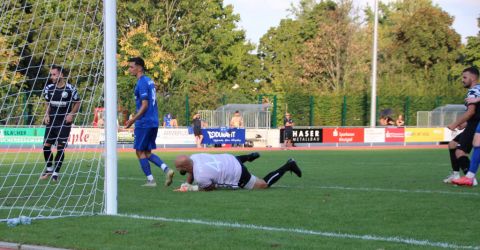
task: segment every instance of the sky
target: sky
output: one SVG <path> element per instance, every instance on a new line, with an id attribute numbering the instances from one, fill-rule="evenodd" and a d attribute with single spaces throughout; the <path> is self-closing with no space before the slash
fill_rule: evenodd
<path id="1" fill-rule="evenodd" d="M 225 5 L 230 4 L 234 6 L 234 12 L 240 15 L 241 20 L 238 25 L 246 31 L 247 39 L 256 44 L 258 44 L 260 37 L 266 33 L 270 27 L 274 27 L 278 25 L 281 19 L 288 17 L 291 4 L 298 5 L 300 0 L 224 0 Z M 454 17 L 454 22 L 453 27 L 462 37 L 462 42 L 465 43 L 467 36 L 475 36 L 479 31 L 477 24 L 477 19 L 480 15 L 480 0 L 433 0 L 433 3 L 437 5 Z M 373 6 L 375 0 L 352 0 L 357 7 L 362 8 L 368 5 Z M 388 2 L 393 0 L 378 0 L 384 2 Z"/>

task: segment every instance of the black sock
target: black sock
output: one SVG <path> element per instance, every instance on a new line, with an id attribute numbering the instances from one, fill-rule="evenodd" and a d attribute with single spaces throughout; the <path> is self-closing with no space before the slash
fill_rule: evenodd
<path id="1" fill-rule="evenodd" d="M 51 146 L 44 146 L 43 148 L 44 158 L 46 163 L 46 167 L 52 167 L 52 162 L 53 158 L 51 148 Z"/>
<path id="2" fill-rule="evenodd" d="M 244 163 L 249 160 L 249 155 L 239 155 L 241 156 L 236 156 L 237 160 L 241 163 Z"/>
<path id="3" fill-rule="evenodd" d="M 55 157 L 55 171 L 53 172 L 59 173 L 63 163 L 64 157 L 64 145 L 58 145 L 57 148 L 57 153 Z"/>
<path id="4" fill-rule="evenodd" d="M 465 175 L 467 173 L 469 168 L 470 162 L 469 158 L 466 156 L 460 156 L 462 157 L 458 158 L 458 168 L 462 170 Z"/>
<path id="5" fill-rule="evenodd" d="M 457 172 L 459 171 L 458 160 L 455 154 L 456 149 L 449 149 L 450 158 L 451 162 L 451 166 L 453 171 L 457 171 Z"/>
<path id="6" fill-rule="evenodd" d="M 268 174 L 263 178 L 266 183 L 267 183 L 269 187 L 275 183 L 283 176 L 285 172 L 290 170 L 289 165 L 290 164 L 286 164 L 276 170 L 271 172 Z"/>

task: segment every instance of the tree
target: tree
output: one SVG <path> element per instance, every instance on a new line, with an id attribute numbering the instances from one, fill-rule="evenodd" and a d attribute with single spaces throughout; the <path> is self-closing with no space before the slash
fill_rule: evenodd
<path id="1" fill-rule="evenodd" d="M 462 51 L 463 57 L 463 63 L 468 66 L 475 66 L 480 69 L 480 30 L 477 35 L 478 36 L 472 36 L 467 38 L 467 43 L 465 47 Z M 480 17 L 478 18 L 477 19 L 477 27 L 479 27 L 480 29 Z"/>
<path id="2" fill-rule="evenodd" d="M 406 58 L 408 62 L 417 67 L 425 70 L 425 74 L 428 76 L 429 71 L 434 65 L 444 63 L 452 65 L 455 60 L 458 56 L 458 50 L 460 47 L 460 35 L 452 28 L 453 18 L 446 12 L 437 7 L 432 5 L 430 0 L 423 0 L 419 1 L 409 0 L 405 0 L 396 6 L 397 11 L 392 18 L 395 23 L 392 33 L 395 39 L 394 48 Z"/>
<path id="3" fill-rule="evenodd" d="M 362 65 L 365 60 L 366 53 L 364 53 L 367 49 L 363 42 L 354 38 L 362 36 L 358 32 L 360 28 L 359 24 L 355 21 L 355 17 L 350 14 L 352 11 L 352 1 L 341 1 L 337 4 L 327 1 L 318 5 L 318 10 L 316 13 L 316 19 L 317 29 L 314 37 L 305 42 L 306 50 L 295 58 L 303 70 L 303 72 L 300 83 L 307 88 L 309 92 L 314 91 L 340 92 L 346 90 L 347 83 L 351 83 L 350 90 L 362 90 L 362 86 L 354 86 L 359 82 L 355 80 L 366 72 L 359 67 L 355 67 L 355 65 Z"/>
<path id="4" fill-rule="evenodd" d="M 253 90 L 257 87 L 256 81 L 260 67 L 258 58 L 250 52 L 254 49 L 253 45 L 246 42 L 244 31 L 237 29 L 236 24 L 239 19 L 239 15 L 234 15 L 232 6 L 223 6 L 223 1 L 219 0 L 209 1 L 204 1 L 187 0 L 183 1 L 173 0 L 159 1 L 145 0 L 127 1 L 120 4 L 121 9 L 119 18 L 124 24 L 121 28 L 120 34 L 124 37 L 128 34 L 128 30 L 138 26 L 143 23 L 148 23 L 147 29 L 158 41 L 159 48 L 174 57 L 174 64 L 172 68 L 171 77 L 164 86 L 170 98 L 183 98 L 189 92 L 194 109 L 205 108 L 214 108 L 218 102 L 202 101 L 196 102 L 194 98 L 213 100 L 217 100 L 223 95 L 246 95 L 250 101 L 255 99 Z M 219 91 L 211 91 L 208 96 L 203 97 L 201 93 L 195 86 L 204 84 Z M 240 87 L 236 91 L 231 88 L 236 84 Z"/>

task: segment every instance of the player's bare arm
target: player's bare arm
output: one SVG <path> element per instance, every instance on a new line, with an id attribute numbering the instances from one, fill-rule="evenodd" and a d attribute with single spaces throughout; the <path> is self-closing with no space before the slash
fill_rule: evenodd
<path id="1" fill-rule="evenodd" d="M 47 101 L 46 106 L 46 112 L 44 118 L 44 124 L 46 125 L 50 124 L 50 105 Z"/>
<path id="2" fill-rule="evenodd" d="M 478 98 L 474 98 L 470 97 L 472 98 L 465 98 L 465 102 L 469 103 L 467 104 L 472 104 L 480 102 L 480 97 Z"/>
<path id="3" fill-rule="evenodd" d="M 79 101 L 77 102 L 73 102 L 73 107 L 71 111 L 66 117 L 66 122 L 67 124 L 71 124 L 73 122 L 74 118 L 78 111 L 80 107 L 80 103 Z"/>
<path id="4" fill-rule="evenodd" d="M 460 125 L 468 121 L 475 113 L 475 105 L 469 105 L 466 112 L 462 115 L 454 122 L 448 125 L 447 128 L 453 131 L 453 130 L 457 129 Z"/>
<path id="5" fill-rule="evenodd" d="M 132 126 L 135 122 L 138 119 L 147 111 L 148 107 L 148 100 L 144 100 L 143 99 L 142 104 L 136 115 L 130 119 L 126 122 L 126 128 L 128 128 Z"/>

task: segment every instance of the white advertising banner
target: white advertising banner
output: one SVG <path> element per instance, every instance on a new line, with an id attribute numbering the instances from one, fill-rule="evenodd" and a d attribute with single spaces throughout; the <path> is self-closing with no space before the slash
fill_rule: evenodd
<path id="1" fill-rule="evenodd" d="M 385 142 L 385 128 L 365 128 L 364 131 L 364 142 L 367 143 L 381 143 Z"/>
<path id="2" fill-rule="evenodd" d="M 68 141 L 69 145 L 96 145 L 100 144 L 101 134 L 103 133 L 103 129 L 97 128 L 88 128 L 72 127 Z"/>
<path id="3" fill-rule="evenodd" d="M 194 134 L 189 134 L 189 132 L 187 128 L 160 128 L 157 135 L 156 142 L 157 145 L 168 144 L 195 144 L 195 141 Z"/>

